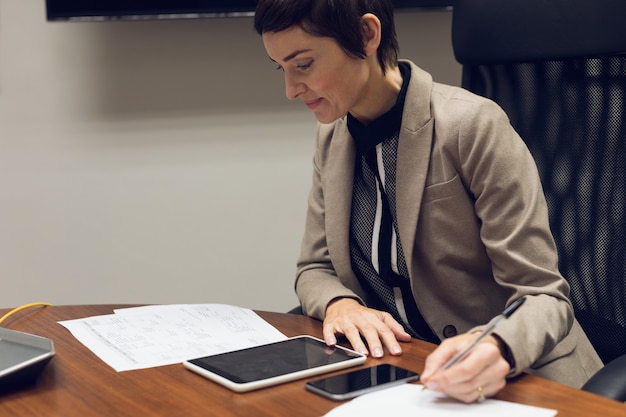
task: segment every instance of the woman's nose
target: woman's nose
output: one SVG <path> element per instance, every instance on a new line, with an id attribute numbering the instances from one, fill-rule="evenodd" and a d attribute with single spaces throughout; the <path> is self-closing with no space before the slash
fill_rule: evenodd
<path id="1" fill-rule="evenodd" d="M 286 93 L 287 99 L 293 100 L 297 98 L 306 89 L 305 85 L 294 77 L 287 74 L 285 74 Z"/>

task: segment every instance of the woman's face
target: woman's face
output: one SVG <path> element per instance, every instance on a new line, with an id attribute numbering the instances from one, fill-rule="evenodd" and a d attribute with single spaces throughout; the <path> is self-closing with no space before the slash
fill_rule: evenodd
<path id="1" fill-rule="evenodd" d="M 270 58 L 284 71 L 287 97 L 291 99 L 300 99 L 315 115 L 319 122 L 330 123 L 350 112 L 358 112 L 359 108 L 367 104 L 365 99 L 370 71 L 367 60 L 349 57 L 333 38 L 313 36 L 297 26 L 278 32 L 267 32 L 262 35 L 263 43 Z"/>

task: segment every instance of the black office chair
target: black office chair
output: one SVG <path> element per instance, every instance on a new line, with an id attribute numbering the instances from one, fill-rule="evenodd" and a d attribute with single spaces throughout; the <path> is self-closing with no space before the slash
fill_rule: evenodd
<path id="1" fill-rule="evenodd" d="M 454 4 L 452 30 L 453 49 L 457 60 L 463 67 L 462 85 L 469 90 L 492 99 L 501 105 L 509 115 L 512 124 L 526 142 L 538 165 L 549 208 L 551 226 L 558 248 L 561 271 L 571 285 L 571 297 L 577 317 L 606 366 L 585 385 L 583 389 L 626 402 L 626 317 L 626 23 L 626 0 L 458 0 Z"/>

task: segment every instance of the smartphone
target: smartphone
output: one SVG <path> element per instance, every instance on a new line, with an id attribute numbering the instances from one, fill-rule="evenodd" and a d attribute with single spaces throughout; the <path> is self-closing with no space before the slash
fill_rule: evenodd
<path id="1" fill-rule="evenodd" d="M 304 385 L 306 389 L 330 399 L 339 401 L 352 398 L 366 393 L 404 383 L 419 380 L 419 374 L 390 364 L 382 364 L 378 365 L 308 382 Z"/>

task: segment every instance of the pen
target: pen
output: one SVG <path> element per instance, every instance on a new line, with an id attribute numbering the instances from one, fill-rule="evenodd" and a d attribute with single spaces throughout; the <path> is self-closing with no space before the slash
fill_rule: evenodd
<path id="1" fill-rule="evenodd" d="M 487 337 L 492 334 L 495 329 L 501 322 L 509 317 L 522 305 L 525 300 L 525 297 L 521 297 L 508 306 L 502 313 L 485 328 L 483 332 L 466 347 L 451 358 L 440 368 L 435 372 L 439 372 L 448 369 L 462 360 L 483 340 Z"/>

